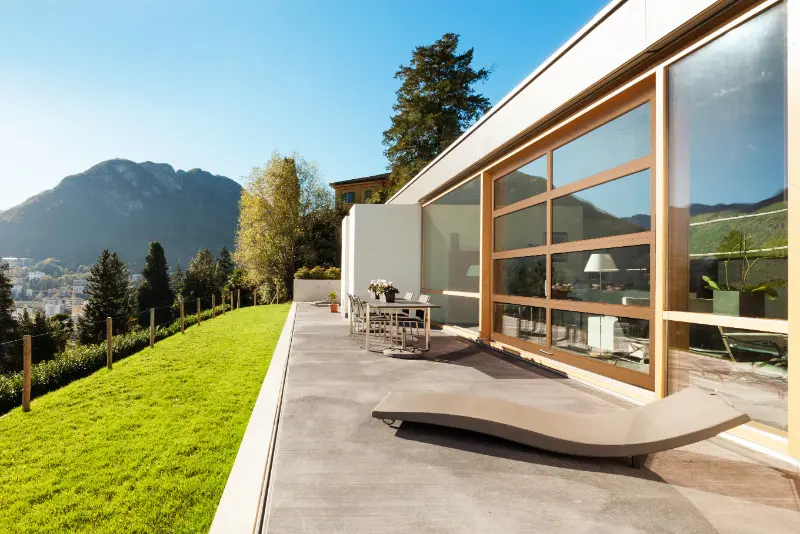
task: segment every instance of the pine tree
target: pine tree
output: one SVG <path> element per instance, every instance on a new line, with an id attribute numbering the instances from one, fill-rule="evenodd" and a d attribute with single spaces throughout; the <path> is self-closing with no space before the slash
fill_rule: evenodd
<path id="1" fill-rule="evenodd" d="M 219 284 L 219 279 L 218 266 L 211 252 L 207 249 L 202 249 L 195 257 L 190 260 L 185 276 L 184 295 L 189 303 L 193 304 L 197 298 L 201 298 L 201 305 L 203 309 L 210 308 L 212 294 L 216 294 L 218 299 L 222 288 Z"/>
<path id="2" fill-rule="evenodd" d="M 401 66 L 394 77 L 403 81 L 397 92 L 397 102 L 393 105 L 394 114 L 391 127 L 384 133 L 383 143 L 388 147 L 385 152 L 390 164 L 390 191 L 395 191 L 412 178 L 456 139 L 477 119 L 490 108 L 490 101 L 480 94 L 476 94 L 472 86 L 488 79 L 490 71 L 484 68 L 477 70 L 472 69 L 473 48 L 457 55 L 459 39 L 458 34 L 448 33 L 431 45 L 415 47 L 409 66 Z"/>
<path id="3" fill-rule="evenodd" d="M 155 321 L 157 325 L 168 324 L 172 319 L 172 312 L 171 307 L 175 299 L 175 295 L 170 285 L 167 263 L 164 250 L 160 243 L 155 241 L 150 243 L 149 250 L 142 273 L 143 279 L 137 291 L 137 301 L 140 312 L 139 323 L 142 327 L 148 327 L 150 322 L 149 308 L 156 308 L 155 315 Z"/>
<path id="4" fill-rule="evenodd" d="M 12 315 L 15 307 L 12 295 L 12 287 L 9 272 L 11 267 L 6 263 L 0 263 L 0 371 L 8 371 L 20 366 L 21 344 L 10 342 L 21 337 L 17 323 Z"/>
<path id="5" fill-rule="evenodd" d="M 220 288 L 225 288 L 229 285 L 230 279 L 234 271 L 235 267 L 234 261 L 231 253 L 227 248 L 223 246 L 219 253 L 217 261 L 219 280 L 218 284 Z"/>
<path id="6" fill-rule="evenodd" d="M 172 289 L 176 296 L 181 298 L 185 297 L 185 272 L 181 267 L 180 263 L 176 263 L 175 268 L 170 276 L 170 285 Z"/>
<path id="7" fill-rule="evenodd" d="M 103 250 L 95 265 L 91 269 L 87 279 L 88 284 L 86 292 L 88 296 L 83 315 L 78 320 L 79 337 L 82 343 L 99 343 L 105 339 L 106 330 L 105 321 L 107 317 L 113 317 L 113 331 L 115 335 L 124 333 L 128 331 L 129 323 L 135 312 L 129 278 L 129 272 L 127 267 L 119 258 L 116 253 L 111 253 L 107 250 Z"/>

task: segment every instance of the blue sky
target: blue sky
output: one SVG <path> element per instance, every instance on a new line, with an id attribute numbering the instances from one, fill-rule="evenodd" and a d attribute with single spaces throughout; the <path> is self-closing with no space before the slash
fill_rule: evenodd
<path id="1" fill-rule="evenodd" d="M 606 0 L 536 1 L 347 1 L 226 2 L 141 0 L 136 2 L 5 0 L 0 4 L 0 209 L 6 209 L 96 163 L 114 157 L 170 163 L 177 168 L 201 168 L 239 180 L 268 159 L 272 151 L 296 151 L 318 164 L 327 182 L 384 172 L 382 133 L 388 126 L 398 82 L 392 77 L 400 64 L 408 63 L 413 46 L 431 43 L 447 31 L 461 34 L 462 48 L 475 47 L 475 66 L 494 66 L 490 81 L 478 89 L 495 104 L 604 6 Z"/>

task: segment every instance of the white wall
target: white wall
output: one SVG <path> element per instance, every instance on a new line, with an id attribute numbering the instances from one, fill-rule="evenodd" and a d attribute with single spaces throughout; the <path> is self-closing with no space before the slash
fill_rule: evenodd
<path id="1" fill-rule="evenodd" d="M 349 293 L 366 297 L 370 280 L 380 278 L 392 281 L 400 293 L 412 292 L 417 296 L 420 291 L 421 210 L 419 204 L 400 205 L 358 204 L 352 207 L 348 216 L 343 224 L 343 240 L 342 263 L 343 267 L 342 280 L 347 282 L 342 294 Z"/>
<path id="2" fill-rule="evenodd" d="M 342 221 L 341 242 L 342 247 L 341 258 L 340 301 L 340 313 L 344 318 L 349 312 L 349 301 L 346 296 L 349 291 L 351 275 L 349 247 L 350 249 L 350 215 L 344 217 Z"/>
<path id="3" fill-rule="evenodd" d="M 567 43 L 503 99 L 479 121 L 449 147 L 391 200 L 391 204 L 414 203 L 513 139 L 531 128 L 558 108 L 592 87 L 631 60 L 647 54 L 647 50 L 661 46 L 660 40 L 667 40 L 699 14 L 721 8 L 729 2 L 722 0 L 614 0 Z"/>
<path id="4" fill-rule="evenodd" d="M 316 302 L 323 301 L 327 302 L 329 293 L 333 291 L 340 295 L 341 287 L 341 280 L 314 280 L 294 279 L 293 284 L 293 301 L 300 302 Z"/>

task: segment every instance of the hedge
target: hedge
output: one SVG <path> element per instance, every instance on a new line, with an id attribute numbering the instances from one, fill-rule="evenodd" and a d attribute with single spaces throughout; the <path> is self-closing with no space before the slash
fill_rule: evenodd
<path id="1" fill-rule="evenodd" d="M 77 379 L 85 377 L 106 365 L 106 348 L 105 343 L 90 345 L 81 345 L 58 354 L 54 359 L 40 362 L 31 367 L 31 396 L 34 398 L 55 390 Z M 22 404 L 23 372 L 18 372 L 7 375 L 0 375 L 0 415 Z M 113 350 L 113 358 L 116 362 L 141 350 L 149 345 L 149 329 L 139 329 L 129 333 L 114 337 Z M 158 341 L 180 332 L 180 319 L 167 326 L 160 326 L 155 329 L 155 340 Z M 184 323 L 186 327 L 196 324 L 196 314 L 185 315 Z M 211 317 L 211 308 L 201 312 L 200 317 L 205 320 Z M 216 307 L 217 313 L 222 312 L 222 305 Z M 231 310 L 230 304 L 226 304 L 226 310 Z"/>
<path id="2" fill-rule="evenodd" d="M 304 267 L 297 270 L 294 276 L 295 279 L 304 279 L 321 280 L 325 279 L 332 280 L 336 280 L 340 279 L 341 273 L 341 269 L 337 267 L 328 267 L 316 266 L 312 268 Z"/>

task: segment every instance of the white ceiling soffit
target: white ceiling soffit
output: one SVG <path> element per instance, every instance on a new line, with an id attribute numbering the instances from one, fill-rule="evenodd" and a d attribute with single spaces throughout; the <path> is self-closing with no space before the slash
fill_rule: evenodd
<path id="1" fill-rule="evenodd" d="M 418 174 L 398 191 L 388 202 L 402 204 L 416 203 L 455 177 L 505 144 L 519 136 L 553 111 L 570 101 L 631 60 L 647 51 L 650 46 L 714 4 L 725 5 L 731 1 L 720 0 L 613 0 L 606 6 L 585 26 Z"/>

